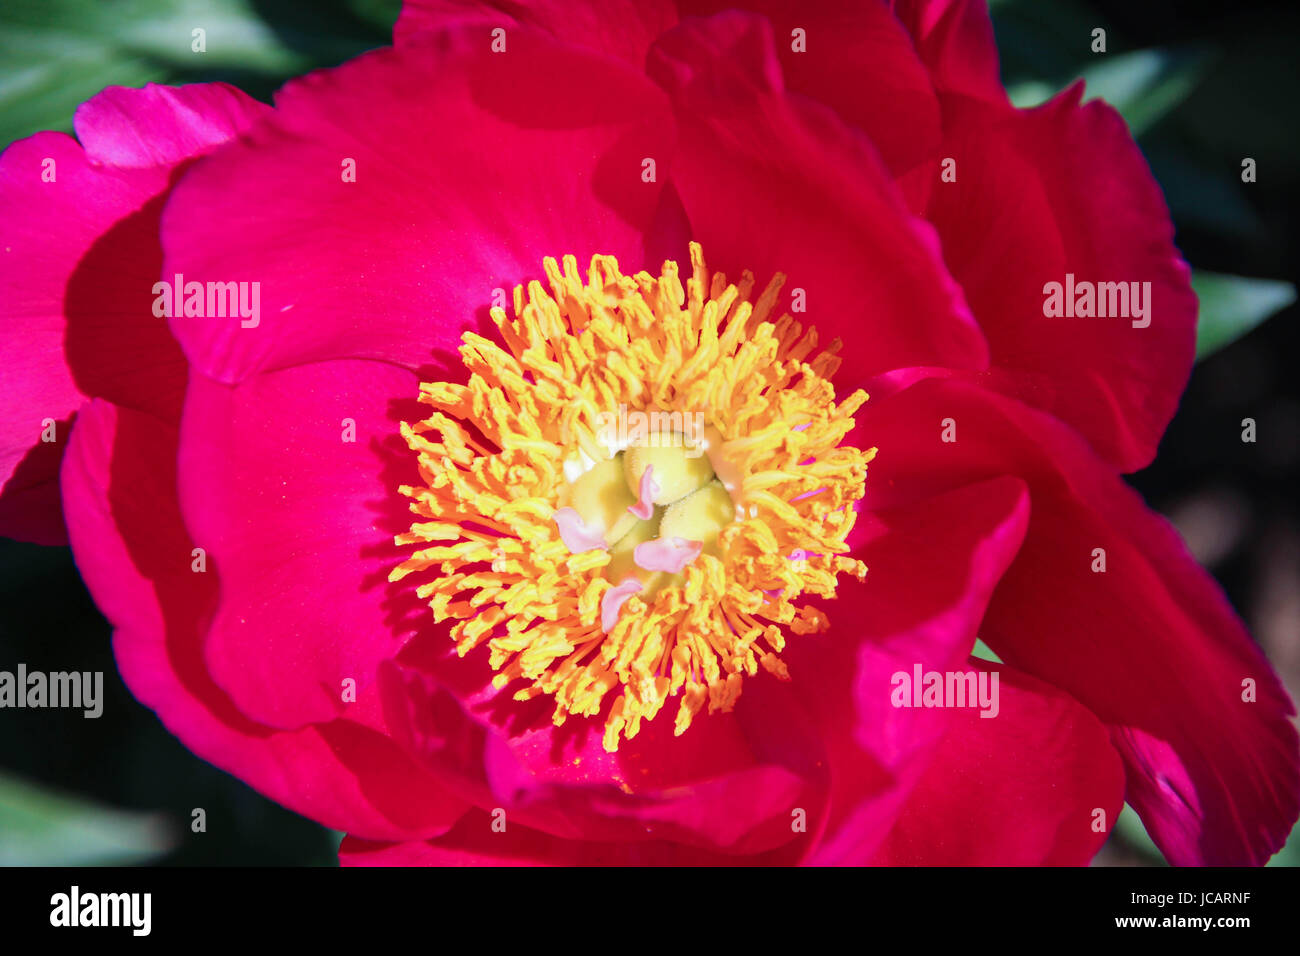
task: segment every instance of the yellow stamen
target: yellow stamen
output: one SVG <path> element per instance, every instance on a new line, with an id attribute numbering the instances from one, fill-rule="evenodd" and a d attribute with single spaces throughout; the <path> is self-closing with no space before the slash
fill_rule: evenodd
<path id="1" fill-rule="evenodd" d="M 728 711 L 759 666 L 785 680 L 784 636 L 826 630 L 826 615 L 799 600 L 806 596 L 833 597 L 840 572 L 864 578 L 866 566 L 844 554 L 873 453 L 840 444 L 867 395 L 859 390 L 837 404 L 829 379 L 838 365 L 839 340 L 817 353 L 817 335 L 789 316 L 769 317 L 785 277 L 778 274 L 751 306 L 755 278 L 748 272 L 734 285 L 707 270 L 699 245 L 691 244 L 691 276 L 682 287 L 676 263 L 666 262 L 660 275 L 623 276 L 612 256 L 595 256 L 583 280 L 573 256 L 544 260 L 550 293 L 537 280 L 515 290 L 513 320 L 500 307 L 490 310 L 503 344 L 466 332 L 460 352 L 470 375 L 467 384 L 421 383 L 420 400 L 435 409 L 425 421 L 401 425 L 401 434 L 418 458 L 422 485 L 401 487 L 417 520 L 395 543 L 418 546 L 389 576 L 394 581 L 420 573 L 417 594 L 430 603 L 436 621 L 455 620 L 451 633 L 461 656 L 486 643 L 497 688 L 522 680 L 516 699 L 551 695 L 558 725 L 571 714 L 596 716 L 609 704 L 603 743 L 611 752 L 676 697 L 675 733 L 683 733 L 699 710 Z M 682 448 L 636 447 L 615 456 L 601 438 L 610 415 L 620 408 L 706 421 L 707 456 L 687 457 Z M 645 571 L 627 557 L 656 534 L 708 543 L 680 575 Z M 555 515 L 566 506 L 603 530 L 608 545 L 572 553 L 560 536 Z M 652 519 L 624 521 L 648 464 L 662 480 Z M 623 603 L 607 633 L 602 626 L 602 595 L 633 574 L 646 586 Z M 581 458 L 591 467 L 579 476 L 565 470 Z"/>

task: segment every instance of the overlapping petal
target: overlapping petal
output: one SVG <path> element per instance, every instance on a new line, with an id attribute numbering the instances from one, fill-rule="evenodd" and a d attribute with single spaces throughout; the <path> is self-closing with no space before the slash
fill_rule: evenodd
<path id="1" fill-rule="evenodd" d="M 114 651 L 122 675 L 132 693 L 193 751 L 290 808 L 331 826 L 379 839 L 409 839 L 441 833 L 459 817 L 463 806 L 388 739 L 373 696 L 359 694 L 352 717 L 284 732 L 253 722 L 239 712 L 211 677 L 203 657 L 204 633 L 218 599 L 218 574 L 212 566 L 197 572 L 195 546 L 182 522 L 176 498 L 176 431 L 151 415 L 96 400 L 82 411 L 63 466 L 64 501 L 79 569 L 97 603 L 114 626 Z"/>
<path id="2" fill-rule="evenodd" d="M 186 376 L 183 355 L 153 310 L 153 287 L 162 266 L 158 227 L 164 197 L 177 166 L 237 136 L 268 110 L 224 83 L 174 88 L 150 85 L 141 90 L 109 88 L 78 108 L 74 124 L 80 143 L 64 134 L 42 133 L 11 145 L 0 158 L 0 320 L 5 330 L 0 349 L 7 384 L 0 397 L 0 531 L 46 544 L 66 541 L 54 486 L 73 411 L 89 396 L 100 396 L 175 422 Z M 54 442 L 42 443 L 46 419 L 55 421 Z"/>
<path id="3" fill-rule="evenodd" d="M 1058 690 L 1008 668 L 973 659 L 965 673 L 984 674 L 985 687 L 995 687 L 993 708 L 958 707 L 929 767 L 912 790 L 895 823 L 871 862 L 876 865 L 989 866 L 1087 865 L 1108 837 L 1123 804 L 1124 768 L 1104 726 L 1089 711 Z M 999 676 L 997 686 L 990 683 L 993 672 Z"/>
<path id="4" fill-rule="evenodd" d="M 1188 269 L 1173 244 L 1169 212 L 1145 162 L 1118 113 L 1099 101 L 1080 106 L 1078 85 L 1043 106 L 1028 112 L 969 105 L 950 126 L 943 149 L 955 160 L 956 180 L 933 186 L 927 214 L 942 236 L 944 257 L 989 341 L 993 371 L 985 383 L 1053 413 L 1082 432 L 1102 457 L 1123 472 L 1148 465 L 1185 386 L 1193 362 L 1197 305 Z M 1105 295 L 1110 317 L 1047 316 L 1047 283 L 1123 283 L 1124 297 Z M 1139 315 L 1132 283 L 1144 303 L 1145 316 Z"/>
<path id="5" fill-rule="evenodd" d="M 920 666 L 926 671 L 947 671 L 963 665 L 974 642 L 989 597 L 1018 550 L 1028 518 L 1028 500 L 1023 486 L 1016 478 L 1001 478 L 957 489 L 905 507 L 882 509 L 870 516 L 871 536 L 857 553 L 870 568 L 863 588 L 841 588 L 841 599 L 826 606 L 835 624 L 828 635 L 793 640 L 784 654 L 793 677 L 791 690 L 806 708 L 826 754 L 832 780 L 830 808 L 811 861 L 819 863 L 861 863 L 867 859 L 883 837 L 910 789 L 934 757 L 934 747 L 948 729 L 949 712 L 922 712 L 894 707 L 891 697 L 893 674 Z"/>
<path id="6" fill-rule="evenodd" d="M 537 30 L 515 30 L 506 53 L 494 53 L 483 30 L 464 26 L 434 33 L 292 82 L 276 98 L 276 115 L 242 143 L 195 167 L 176 188 L 163 223 L 166 272 L 197 281 L 260 283 L 259 320 L 172 318 L 172 329 L 195 367 L 221 382 L 239 382 L 255 372 L 341 358 L 379 359 L 410 369 L 428 365 L 436 351 L 445 363 L 466 328 L 487 328 L 489 305 L 506 305 L 513 285 L 536 276 L 543 256 L 573 253 L 584 265 L 595 252 L 614 254 L 630 265 L 656 262 L 685 245 L 684 224 L 664 188 L 673 151 L 674 129 L 662 96 L 644 77 L 605 57 L 562 45 Z M 654 179 L 642 178 L 647 158 L 656 164 Z"/>
<path id="7" fill-rule="evenodd" d="M 330 719 L 345 711 L 344 689 L 372 686 L 378 662 L 396 654 L 415 625 L 389 606 L 387 575 L 399 558 L 392 535 L 410 521 L 396 487 L 417 477 L 398 435 L 400 420 L 415 405 L 418 377 L 386 362 L 348 361 L 315 363 L 253 377 L 239 386 L 222 385 L 197 374 L 191 382 L 182 425 L 178 478 L 186 524 L 198 545 L 206 549 L 221 576 L 220 599 L 206 637 L 205 659 L 213 678 L 247 716 L 282 729 Z"/>
<path id="8" fill-rule="evenodd" d="M 794 840 L 791 811 L 800 806 L 815 814 L 825 803 L 826 773 L 818 767 L 817 731 L 789 696 L 765 695 L 731 714 L 714 714 L 675 738 L 669 701 L 667 714 L 642 726 L 641 732 L 611 754 L 602 747 L 602 719 L 571 718 L 558 728 L 552 723 L 553 701 L 543 698 L 521 703 L 493 690 L 485 654 L 457 657 L 445 627 L 429 628 L 381 673 L 387 721 L 395 737 L 459 795 L 485 809 L 500 808 L 521 825 L 568 840 L 621 841 L 664 841 L 736 857 L 778 851 L 792 861 L 806 850 L 806 840 Z"/>
<path id="9" fill-rule="evenodd" d="M 1008 664 L 1063 689 L 1107 724 L 1128 771 L 1128 801 L 1138 810 L 1155 840 L 1173 863 L 1247 864 L 1263 862 L 1282 844 L 1300 808 L 1300 766 L 1292 703 L 1213 580 L 1198 566 L 1178 537 L 1071 429 L 1026 405 L 956 379 L 930 378 L 905 388 L 864 415 L 863 428 L 892 453 L 875 461 L 866 502 L 877 508 L 998 474 L 1019 475 L 1030 487 L 1032 517 L 1022 550 L 994 594 L 981 636 Z M 943 441 L 948 420 L 956 441 Z"/>
<path id="10" fill-rule="evenodd" d="M 965 97 L 1002 105 L 1008 104 L 1008 98 L 1000 80 L 999 60 L 987 4 L 981 0 L 897 0 L 892 5 L 900 21 L 909 32 L 918 55 L 927 67 L 934 90 L 944 98 Z"/>
<path id="11" fill-rule="evenodd" d="M 778 306 L 814 323 L 824 342 L 835 337 L 872 344 L 869 348 L 845 348 L 837 385 L 847 389 L 876 373 L 906 365 L 929 364 L 978 369 L 987 364 L 987 347 L 964 302 L 961 291 L 945 271 L 935 235 L 928 225 L 912 216 L 872 144 L 824 107 L 786 93 L 768 21 L 751 15 L 732 12 L 685 22 L 659 39 L 649 56 L 649 73 L 671 94 L 681 132 L 681 146 L 672 173 L 694 232 L 715 266 L 733 277 L 750 268 L 762 283 L 779 270 L 789 277 Z"/>
<path id="12" fill-rule="evenodd" d="M 545 31 L 558 40 L 587 47 L 602 54 L 623 59 L 632 69 L 642 69 L 648 47 L 658 35 L 676 23 L 677 13 L 671 0 L 578 0 L 532 0 L 522 3 L 511 0 L 406 0 L 394 28 L 394 42 L 399 45 L 417 39 L 422 35 L 452 26 L 473 24 L 482 36 L 492 38 L 492 30 L 504 30 L 507 47 L 517 26 Z"/>

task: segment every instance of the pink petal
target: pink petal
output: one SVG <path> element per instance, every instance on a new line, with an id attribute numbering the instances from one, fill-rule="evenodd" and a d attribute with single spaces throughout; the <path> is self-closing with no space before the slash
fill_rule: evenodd
<path id="1" fill-rule="evenodd" d="M 567 507 L 556 510 L 554 517 L 555 521 L 563 542 L 570 552 L 575 554 L 597 549 L 607 548 L 603 532 L 598 528 L 589 528 L 575 509 Z"/>
<path id="2" fill-rule="evenodd" d="M 603 594 L 601 600 L 601 617 L 602 629 L 607 633 L 612 630 L 616 623 L 622 607 L 628 598 L 642 590 L 642 584 L 634 578 L 630 578 L 612 587 Z"/>
<path id="3" fill-rule="evenodd" d="M 77 109 L 76 127 L 85 149 L 63 133 L 41 133 L 11 145 L 0 158 L 0 364 L 6 368 L 6 387 L 0 395 L 0 532 L 50 544 L 67 542 L 54 484 L 67 436 L 67 420 L 87 396 L 101 396 L 176 422 L 186 377 L 184 358 L 162 319 L 154 317 L 152 286 L 162 266 L 157 224 L 175 164 L 201 154 L 241 132 L 270 110 L 228 86 L 196 84 L 175 89 L 150 85 L 141 91 L 110 87 Z M 45 446 L 40 440 L 42 419 L 58 420 L 58 441 Z M 54 182 L 43 181 L 47 160 L 53 163 Z M 146 143 L 155 143 L 159 152 L 145 156 Z"/>
<path id="4" fill-rule="evenodd" d="M 653 499 L 660 492 L 660 486 L 653 479 L 653 465 L 647 465 L 639 480 L 638 499 L 635 505 L 630 506 L 627 510 L 636 517 L 642 520 L 648 520 L 653 517 L 654 505 Z"/>
<path id="5" fill-rule="evenodd" d="M 270 115 L 271 110 L 234 87 L 223 83 L 193 84 L 174 88 L 151 83 L 140 89 L 109 87 L 76 109 L 74 128 L 90 162 L 122 168 L 169 167 L 206 153 L 244 133 L 256 120 Z"/>
<path id="6" fill-rule="evenodd" d="M 986 383 L 1048 411 L 1081 430 L 1104 459 L 1126 472 L 1148 464 L 1186 385 L 1193 361 L 1197 305 L 1186 266 L 1173 244 L 1173 231 L 1166 205 L 1144 159 L 1117 112 L 1098 100 L 1080 107 L 1081 84 L 1036 109 L 1023 112 L 969 104 L 950 123 L 945 152 L 957 159 L 957 181 L 935 186 L 927 214 L 942 236 L 945 257 L 989 341 L 995 371 Z M 1065 283 L 1067 272 L 1082 282 L 1150 282 L 1149 327 L 1135 327 L 1131 318 L 1046 317 L 1044 287 L 1047 282 Z"/>
<path id="7" fill-rule="evenodd" d="M 672 176 L 710 266 L 738 280 L 742 269 L 753 269 L 761 288 L 776 270 L 789 275 L 773 318 L 790 308 L 794 289 L 804 289 L 807 314 L 795 317 L 816 326 L 823 344 L 838 336 L 849 342 L 870 342 L 870 348 L 846 348 L 836 387 L 849 389 L 870 375 L 903 365 L 930 364 L 982 369 L 987 363 L 987 346 L 945 266 L 937 237 L 926 223 L 913 217 L 871 143 L 828 110 L 782 89 L 781 70 L 767 21 L 745 14 L 727 13 L 702 20 L 688 20 L 659 39 L 652 49 L 647 69 L 672 97 L 682 133 Z"/>
<path id="8" fill-rule="evenodd" d="M 641 568 L 652 571 L 664 571 L 675 574 L 680 573 L 698 557 L 702 550 L 702 543 L 674 536 L 670 539 L 658 538 L 637 545 L 634 549 L 634 561 Z"/>

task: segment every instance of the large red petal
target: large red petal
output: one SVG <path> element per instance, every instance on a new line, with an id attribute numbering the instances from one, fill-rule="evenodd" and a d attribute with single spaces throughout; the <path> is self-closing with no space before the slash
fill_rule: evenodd
<path id="1" fill-rule="evenodd" d="M 198 165 L 179 183 L 163 219 L 167 274 L 207 281 L 259 283 L 260 315 L 247 318 L 172 318 L 172 328 L 196 367 L 219 381 L 236 382 L 259 370 L 340 358 L 380 359 L 413 369 L 453 353 L 464 328 L 491 329 L 487 314 L 500 288 L 504 305 L 514 284 L 542 276 L 542 257 L 575 254 L 583 270 L 594 253 L 614 253 L 631 272 L 686 253 L 682 223 L 666 221 L 662 190 L 673 149 L 673 127 L 662 96 L 651 83 L 617 63 L 522 28 L 511 33 L 506 53 L 494 53 L 485 31 L 466 27 L 430 34 L 293 82 L 278 94 L 276 115 L 247 140 Z M 654 181 L 642 181 L 644 158 L 658 163 Z"/>
<path id="2" fill-rule="evenodd" d="M 969 485 L 908 507 L 881 510 L 867 518 L 874 527 L 869 539 L 856 554 L 869 566 L 865 587 L 841 587 L 839 599 L 824 606 L 833 624 L 828 634 L 792 639 L 783 655 L 792 674 L 791 691 L 805 708 L 825 751 L 832 781 L 828 816 L 810 821 L 821 834 L 811 863 L 864 864 L 888 829 L 906 794 L 927 764 L 946 727 L 947 715 L 922 720 L 916 712 L 892 706 L 893 674 L 920 666 L 925 670 L 945 671 L 963 665 L 975 640 L 990 594 L 1017 552 L 1029 516 L 1024 486 L 1012 477 Z"/>
<path id="3" fill-rule="evenodd" d="M 0 158 L 0 361 L 6 370 L 6 387 L 0 394 L 0 532 L 46 543 L 66 542 L 55 483 L 70 416 L 87 396 L 100 396 L 175 422 L 185 382 L 185 362 L 164 321 L 153 314 L 153 286 L 162 268 L 158 229 L 163 199 L 175 166 L 236 136 L 269 110 L 225 84 L 197 84 L 181 88 L 107 89 L 77 109 L 75 126 L 82 145 L 60 133 L 42 133 L 11 145 Z M 58 420 L 55 443 L 41 443 L 44 419 Z"/>
<path id="4" fill-rule="evenodd" d="M 194 544 L 182 524 L 175 496 L 176 433 L 166 422 L 98 400 L 82 411 L 63 466 L 62 481 L 74 555 L 95 601 L 114 625 L 114 650 L 122 676 L 134 695 L 196 754 L 244 780 L 273 799 L 324 824 L 381 839 L 407 839 L 441 833 L 461 814 L 465 804 L 448 795 L 389 739 L 377 714 L 307 726 L 292 732 L 277 731 L 246 719 L 207 674 L 202 655 L 203 631 L 217 598 L 217 574 L 211 564 L 201 573 L 194 570 Z M 373 707 L 374 699 L 359 698 L 358 708 Z"/>
<path id="5" fill-rule="evenodd" d="M 915 499 L 943 488 L 998 474 L 1019 474 L 1031 488 L 1032 518 L 1021 553 L 1002 581 L 990 605 L 982 636 L 1007 663 L 1064 689 L 1106 723 L 1128 769 L 1128 801 L 1140 812 L 1152 836 L 1174 863 L 1261 863 L 1281 845 L 1300 811 L 1300 764 L 1292 703 L 1214 581 L 1195 562 L 1180 539 L 1070 428 L 1026 405 L 954 379 L 921 381 L 860 413 L 861 426 L 883 450 L 872 466 L 867 498 L 875 505 Z M 956 429 L 953 443 L 942 440 L 948 418 Z M 1104 550 L 1105 573 L 1094 572 L 1098 548 Z"/>
<path id="6" fill-rule="evenodd" d="M 997 866 L 1086 865 L 1105 841 L 1123 804 L 1124 769 L 1104 726 L 1089 711 L 1058 690 L 1008 668 L 973 659 L 959 671 L 983 676 L 993 707 L 959 707 L 928 768 L 911 792 L 894 826 L 872 861 L 879 865 Z"/>
<path id="7" fill-rule="evenodd" d="M 1189 283 L 1190 272 L 1173 245 L 1169 213 L 1146 163 L 1118 113 L 1098 100 L 1080 107 L 1078 86 L 1043 106 L 1026 112 L 967 104 L 950 124 L 943 152 L 956 160 L 956 181 L 934 184 L 927 214 L 942 236 L 943 254 L 989 341 L 994 372 L 987 383 L 1055 414 L 1083 432 L 1103 458 L 1125 472 L 1147 465 L 1188 381 L 1194 354 L 1197 302 Z M 1067 282 L 1067 274 L 1077 283 L 1149 283 L 1145 317 L 1046 317 L 1046 284 Z"/>
<path id="8" fill-rule="evenodd" d="M 942 262 L 936 238 L 927 223 L 913 217 L 871 143 L 824 107 L 786 92 L 768 21 L 751 15 L 727 12 L 707 19 L 689 19 L 659 39 L 649 55 L 649 72 L 669 91 L 677 111 L 682 141 L 672 176 L 709 264 L 738 279 L 741 269 L 753 269 L 761 285 L 778 270 L 789 277 L 778 308 L 801 309 L 826 341 L 837 335 L 850 343 L 837 382 L 850 387 L 871 374 L 906 365 L 929 364 L 981 369 L 987 361 L 987 346 Z"/>
<path id="9" fill-rule="evenodd" d="M 864 131 L 895 177 L 934 156 L 939 147 L 941 132 L 939 106 L 926 65 L 918 57 L 911 38 L 885 2 L 807 4 L 804 0 L 758 0 L 741 6 L 767 18 L 772 27 L 774 50 L 787 88 L 832 108 L 841 120 Z M 679 0 L 682 15 L 707 16 L 737 6 L 724 0 Z"/>
<path id="10" fill-rule="evenodd" d="M 192 377 L 183 420 L 179 474 L 182 507 L 195 542 L 207 551 L 221 577 L 221 596 L 206 640 L 206 657 L 212 676 L 244 713 L 263 723 L 288 728 L 332 718 L 346 709 L 344 680 L 361 690 L 373 684 L 377 662 L 396 654 L 412 628 L 390 604 L 387 573 L 401 558 L 391 539 L 411 522 L 397 485 L 417 480 L 413 460 L 398 436 L 400 420 L 416 412 L 417 375 L 387 363 L 354 361 L 313 364 L 254 377 L 239 386 L 224 386 L 197 374 Z"/>

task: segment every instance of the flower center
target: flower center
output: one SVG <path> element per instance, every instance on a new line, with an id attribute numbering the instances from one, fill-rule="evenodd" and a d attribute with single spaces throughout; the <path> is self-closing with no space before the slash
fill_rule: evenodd
<path id="1" fill-rule="evenodd" d="M 573 256 L 544 262 L 551 293 L 535 281 L 514 290 L 514 320 L 498 307 L 491 312 L 504 346 L 467 332 L 460 350 L 469 383 L 421 383 L 420 400 L 436 409 L 425 421 L 400 426 L 418 460 L 423 485 L 400 487 L 417 519 L 395 543 L 422 546 L 392 570 L 390 581 L 418 572 L 432 578 L 416 587 L 438 621 L 450 620 L 460 656 L 486 643 L 497 689 L 522 680 L 516 700 L 552 695 L 557 726 L 571 715 L 598 716 L 611 693 L 603 743 L 610 752 L 676 699 L 675 733 L 682 734 L 707 703 L 709 712 L 732 710 L 744 679 L 762 667 L 782 680 L 790 678 L 779 656 L 787 637 L 826 630 L 826 614 L 799 600 L 807 595 L 833 598 L 840 572 L 864 578 L 866 566 L 844 555 L 873 450 L 840 445 L 867 394 L 858 390 L 837 405 L 829 379 L 838 365 L 838 340 L 816 355 L 817 335 L 787 315 L 769 319 L 785 278 L 778 273 L 751 305 L 755 277 L 746 271 L 738 285 L 707 271 L 699 245 L 691 244 L 692 274 L 683 290 L 676 263 L 666 262 L 661 275 L 622 276 L 612 256 L 594 256 L 584 283 Z"/>

